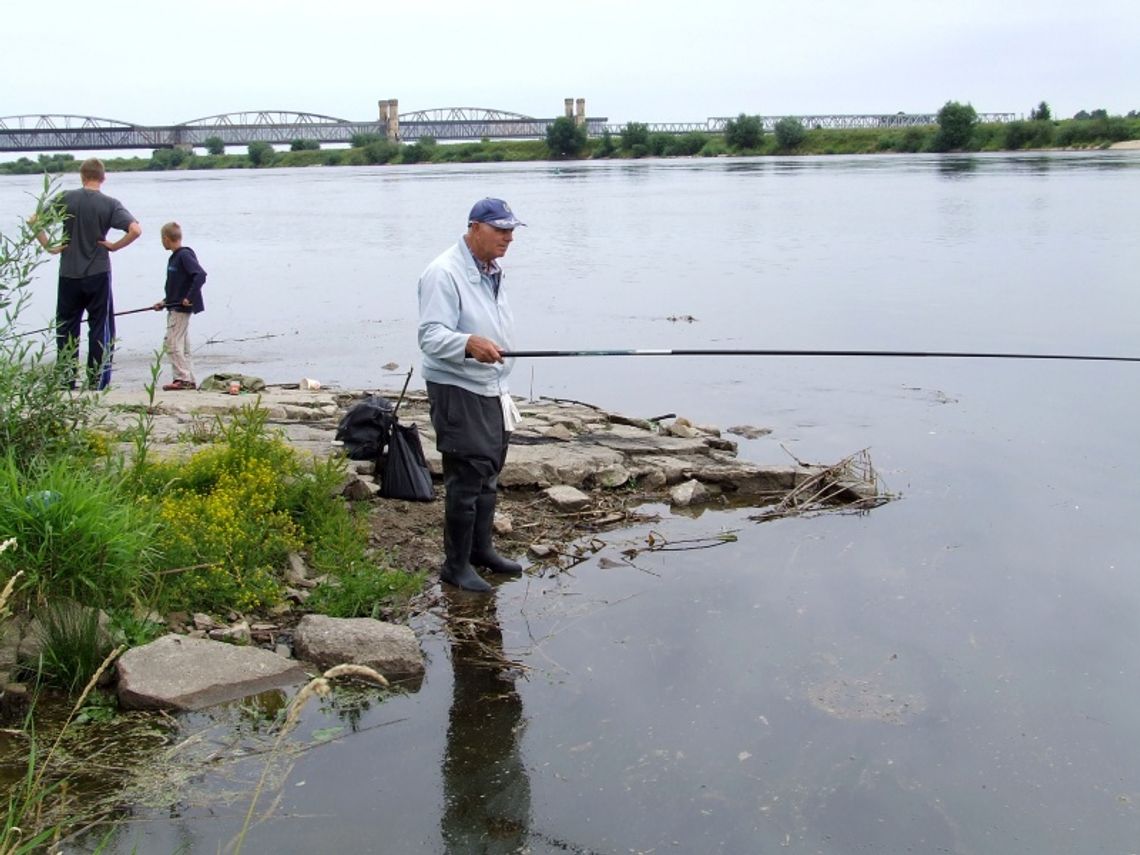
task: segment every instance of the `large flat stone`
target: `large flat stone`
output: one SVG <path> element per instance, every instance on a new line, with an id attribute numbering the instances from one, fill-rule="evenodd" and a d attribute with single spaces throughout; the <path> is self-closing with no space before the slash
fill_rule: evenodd
<path id="1" fill-rule="evenodd" d="M 270 690 L 298 684 L 307 680 L 308 676 L 301 664 L 259 648 L 241 647 L 226 643 L 169 634 L 146 645 L 129 650 L 118 659 L 118 695 L 120 706 L 130 709 L 196 710 Z"/>
<path id="2" fill-rule="evenodd" d="M 388 678 L 421 675 L 425 670 L 422 652 L 413 631 L 408 627 L 366 618 L 335 618 L 322 615 L 311 614 L 303 617 L 295 629 L 294 638 L 294 651 L 297 656 L 324 669 L 341 664 L 365 665 L 372 668 Z"/>

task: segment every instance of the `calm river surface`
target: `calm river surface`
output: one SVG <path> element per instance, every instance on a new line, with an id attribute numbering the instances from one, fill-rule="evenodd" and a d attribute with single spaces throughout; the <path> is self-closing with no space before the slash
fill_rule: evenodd
<path id="1" fill-rule="evenodd" d="M 673 541 L 736 531 L 738 542 L 707 549 L 645 553 L 620 568 L 621 549 L 643 544 L 649 528 L 606 535 L 611 545 L 567 575 L 505 582 L 486 607 L 453 597 L 417 624 L 431 663 L 421 688 L 351 712 L 314 705 L 295 734 L 295 764 L 262 800 L 281 799 L 245 841 L 248 852 L 1136 853 L 1140 836 L 1140 458 L 1140 364 L 805 358 L 652 358 L 519 360 L 512 380 L 515 395 L 569 397 L 644 417 L 673 412 L 701 422 L 771 427 L 771 436 L 741 442 L 741 455 L 761 462 L 832 461 L 866 447 L 896 501 L 868 514 L 751 523 L 746 510 L 673 517 L 665 507 L 653 529 Z M 106 185 L 144 224 L 143 242 L 114 257 L 117 309 L 144 307 L 162 296 L 161 222 L 177 218 L 208 271 L 207 311 L 191 324 L 200 372 L 238 369 L 278 383 L 312 377 L 332 386 L 393 389 L 415 359 L 415 281 L 426 262 L 460 235 L 470 203 L 484 195 L 504 196 L 526 222 L 504 262 L 522 348 L 786 348 L 1051 352 L 1140 356 L 1139 154 L 1106 152 L 1012 156 L 820 158 L 136 174 L 111 175 Z M 113 851 L 216 853 L 240 828 L 260 759 L 224 799 L 225 782 L 194 781 L 177 798 L 139 809 L 111 844 Z M 159 315 L 122 317 L 115 383 L 141 384 L 164 329 Z M 30 211 L 36 179 L 0 178 L 0 229 Z M 44 268 L 26 327 L 51 321 L 55 265 Z M 490 650 L 520 664 L 511 670 L 471 664 Z M 477 626 L 477 637 L 455 640 L 458 626 Z"/>

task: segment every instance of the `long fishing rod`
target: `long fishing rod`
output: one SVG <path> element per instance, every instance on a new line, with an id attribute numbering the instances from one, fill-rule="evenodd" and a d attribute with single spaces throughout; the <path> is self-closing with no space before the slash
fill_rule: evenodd
<path id="1" fill-rule="evenodd" d="M 1072 354 L 979 352 L 854 350 L 757 349 L 621 349 L 617 350 L 528 350 L 500 351 L 501 357 L 522 358 L 629 356 L 773 356 L 796 357 L 859 357 L 993 359 L 1089 361 L 1116 362 L 1140 362 L 1140 357 Z"/>
<path id="2" fill-rule="evenodd" d="M 155 307 L 152 303 L 152 305 L 142 308 L 113 313 L 113 317 L 118 317 L 148 311 L 156 311 Z M 58 324 L 54 324 L 45 328 L 19 333 L 18 332 L 17 337 L 24 336 L 53 331 L 57 330 Z M 162 308 L 169 308 L 181 305 L 181 303 L 176 302 L 172 303 L 164 303 Z"/>

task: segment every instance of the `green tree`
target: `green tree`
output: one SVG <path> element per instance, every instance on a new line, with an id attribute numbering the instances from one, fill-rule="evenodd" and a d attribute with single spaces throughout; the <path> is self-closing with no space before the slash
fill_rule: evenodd
<path id="1" fill-rule="evenodd" d="M 939 128 L 934 147 L 939 151 L 947 151 L 964 148 L 969 142 L 974 129 L 977 123 L 977 114 L 974 108 L 968 103 L 964 105 L 953 101 L 949 101 L 938 111 L 937 120 Z"/>
<path id="2" fill-rule="evenodd" d="M 292 141 L 290 148 L 291 151 L 301 151 L 320 150 L 320 145 L 319 141 L 311 139 L 297 138 Z"/>
<path id="3" fill-rule="evenodd" d="M 669 155 L 674 139 L 674 135 L 663 133 L 654 133 L 650 135 L 648 146 L 649 151 L 653 156 L 658 157 Z"/>
<path id="4" fill-rule="evenodd" d="M 764 132 L 762 119 L 757 115 L 749 116 L 741 112 L 736 119 L 730 119 L 727 123 L 725 129 L 725 141 L 730 148 L 738 150 L 756 149 L 760 146 Z"/>
<path id="5" fill-rule="evenodd" d="M 356 133 L 351 136 L 350 143 L 353 148 L 362 148 L 373 142 L 385 139 L 378 134 L 368 133 Z"/>
<path id="6" fill-rule="evenodd" d="M 153 170 L 160 170 L 175 169 L 187 162 L 192 156 L 192 152 L 179 148 L 171 148 L 167 149 L 156 149 L 152 154 L 151 163 L 149 168 Z"/>
<path id="7" fill-rule="evenodd" d="M 363 147 L 365 159 L 370 164 L 381 164 L 388 163 L 397 158 L 400 153 L 400 144 L 384 138 L 378 138 L 368 143 Z"/>
<path id="8" fill-rule="evenodd" d="M 274 158 L 275 152 L 271 144 L 263 141 L 258 141 L 248 145 L 248 156 L 251 163 L 255 166 L 262 166 L 269 165 Z"/>
<path id="9" fill-rule="evenodd" d="M 37 155 L 38 167 L 30 171 L 37 172 L 58 173 L 68 171 L 75 165 L 74 155 L 63 153 L 50 154 L 52 155 L 43 154 Z"/>
<path id="10" fill-rule="evenodd" d="M 437 141 L 432 137 L 426 136 L 420 138 L 413 144 L 403 146 L 400 158 L 400 162 L 408 164 L 432 161 L 437 147 Z"/>
<path id="11" fill-rule="evenodd" d="M 675 139 L 673 153 L 679 156 L 692 156 L 698 154 L 709 140 L 708 135 L 702 132 L 694 131 L 680 136 Z"/>
<path id="12" fill-rule="evenodd" d="M 587 141 L 587 134 L 585 126 L 577 124 L 571 117 L 563 116 L 557 118 L 547 127 L 546 136 L 546 144 L 552 155 L 559 157 L 573 157 L 577 155 L 585 148 Z"/>
<path id="13" fill-rule="evenodd" d="M 225 145 L 221 137 L 215 136 L 211 136 L 204 141 L 204 145 L 208 154 L 215 156 L 223 155 L 225 152 Z"/>
<path id="14" fill-rule="evenodd" d="M 649 139 L 649 130 L 647 124 L 636 122 L 630 122 L 625 125 L 620 134 L 620 147 L 623 151 L 632 152 L 635 146 L 639 146 L 646 150 L 648 149 Z"/>
<path id="15" fill-rule="evenodd" d="M 1030 111 L 1029 119 L 1033 121 L 1047 121 L 1052 119 L 1051 109 L 1044 99 L 1037 107 Z"/>
<path id="16" fill-rule="evenodd" d="M 779 120 L 775 125 L 774 130 L 777 143 L 780 148 L 785 150 L 792 149 L 801 144 L 806 138 L 807 133 L 801 121 L 793 117 L 786 117 Z"/>
<path id="17" fill-rule="evenodd" d="M 616 149 L 616 145 L 613 139 L 613 135 L 608 128 L 603 131 L 600 143 L 594 153 L 594 157 L 599 158 L 607 158 L 611 156 Z"/>

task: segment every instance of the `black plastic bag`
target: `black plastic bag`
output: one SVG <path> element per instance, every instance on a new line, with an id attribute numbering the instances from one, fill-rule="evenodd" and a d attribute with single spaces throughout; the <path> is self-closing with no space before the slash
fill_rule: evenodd
<path id="1" fill-rule="evenodd" d="M 374 460 L 382 453 L 396 419 L 395 410 L 392 404 L 384 398 L 372 395 L 365 398 L 351 407 L 340 420 L 335 436 L 336 440 L 342 441 L 348 458 L 356 460 Z"/>
<path id="2" fill-rule="evenodd" d="M 380 495 L 387 498 L 421 501 L 431 501 L 435 498 L 430 470 L 427 464 L 416 424 L 404 425 L 397 423 L 393 424 L 388 443 L 388 452 L 383 464 L 381 488 Z"/>

